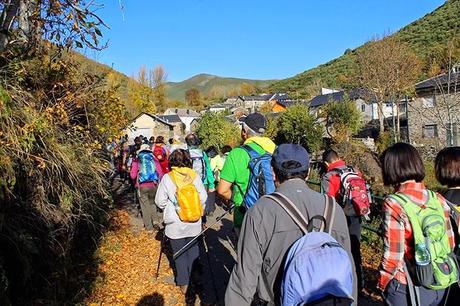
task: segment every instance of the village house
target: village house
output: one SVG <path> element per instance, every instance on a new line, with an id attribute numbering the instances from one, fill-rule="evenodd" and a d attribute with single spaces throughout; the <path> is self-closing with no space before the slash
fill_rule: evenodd
<path id="1" fill-rule="evenodd" d="M 132 120 L 130 124 L 124 129 L 123 133 L 128 135 L 128 139 L 133 139 L 136 137 L 141 135 L 148 138 L 152 137 L 161 136 L 168 138 L 181 134 L 180 128 L 171 123 L 165 121 L 158 116 L 145 113 L 142 112 Z"/>
<path id="2" fill-rule="evenodd" d="M 440 75 L 420 82 L 415 85 L 416 97 L 408 104 L 409 134 L 410 142 L 415 145 L 432 145 L 437 147 L 452 146 L 460 145 L 459 136 L 460 110 L 460 72 L 458 69 L 446 74 Z"/>
<path id="3" fill-rule="evenodd" d="M 237 107 L 244 109 L 246 113 L 251 113 L 259 111 L 265 104 L 270 103 L 272 108 L 278 103 L 284 103 L 291 100 L 289 96 L 285 93 L 276 93 L 274 94 L 264 94 L 248 96 L 243 96 L 231 97 L 226 100 L 224 104 L 232 104 Z M 276 107 L 277 111 L 282 111 L 283 106 L 278 107 L 280 108 Z"/>
<path id="4" fill-rule="evenodd" d="M 172 108 L 168 108 L 164 113 L 163 115 L 177 115 L 180 119 L 184 125 L 184 132 L 188 134 L 191 130 L 191 125 L 194 120 L 199 118 L 200 114 L 195 111 L 190 109 Z"/>
<path id="5" fill-rule="evenodd" d="M 166 122 L 174 125 L 176 130 L 180 130 L 182 135 L 184 132 L 185 134 L 185 125 L 177 114 L 172 114 L 174 115 L 158 115 L 159 118 Z"/>

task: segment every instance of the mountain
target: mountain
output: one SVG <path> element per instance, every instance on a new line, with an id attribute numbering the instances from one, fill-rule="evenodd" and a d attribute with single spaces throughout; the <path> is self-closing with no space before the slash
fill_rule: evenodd
<path id="1" fill-rule="evenodd" d="M 440 46 L 445 45 L 447 41 L 456 35 L 460 35 L 460 0 L 448 0 L 441 6 L 434 11 L 411 23 L 393 34 L 411 46 L 419 57 L 428 64 L 430 55 L 434 50 Z M 342 88 L 347 86 L 348 77 L 353 74 L 354 58 L 355 51 L 364 47 L 361 46 L 354 50 L 347 49 L 343 55 L 317 67 L 303 72 L 290 78 L 273 83 L 268 89 L 273 92 L 279 91 L 287 92 L 292 96 L 308 97 L 317 94 L 318 87 L 322 87 Z M 421 75 L 421 79 L 427 75 Z"/>
<path id="2" fill-rule="evenodd" d="M 185 92 L 190 89 L 194 88 L 198 89 L 203 96 L 214 96 L 219 97 L 228 95 L 238 91 L 241 85 L 245 83 L 262 89 L 267 87 L 275 81 L 271 81 L 254 80 L 234 78 L 228 78 L 207 74 L 199 74 L 181 82 L 168 82 L 166 87 L 167 95 L 170 100 L 174 100 L 185 101 Z"/>

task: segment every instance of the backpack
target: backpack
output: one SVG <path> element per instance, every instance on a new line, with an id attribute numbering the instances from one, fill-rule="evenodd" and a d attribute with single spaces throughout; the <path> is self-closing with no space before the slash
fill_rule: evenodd
<path id="1" fill-rule="evenodd" d="M 248 166 L 250 173 L 247 189 L 245 194 L 243 198 L 243 203 L 247 209 L 251 208 L 257 201 L 261 196 L 269 194 L 275 191 L 275 186 L 272 171 L 271 165 L 272 155 L 267 152 L 260 154 L 249 146 L 248 145 L 244 145 L 240 147 L 247 152 L 250 158 Z"/>
<path id="2" fill-rule="evenodd" d="M 450 208 L 451 209 L 450 214 L 450 219 L 455 238 L 456 243 L 455 246 L 454 253 L 456 257 L 457 263 L 460 263 L 460 246 L 459 248 L 460 242 L 459 226 L 460 218 L 460 212 L 458 207 L 449 201 L 447 199 L 446 202 Z"/>
<path id="3" fill-rule="evenodd" d="M 203 208 L 200 201 L 199 194 L 193 182 L 181 187 L 178 186 L 174 172 L 170 172 L 170 176 L 173 182 L 177 186 L 176 195 L 177 203 L 175 203 L 177 213 L 179 217 L 182 222 L 191 223 L 196 222 L 200 220 L 203 214 Z"/>
<path id="4" fill-rule="evenodd" d="M 291 246 L 286 257 L 281 286 L 281 305 L 307 305 L 324 300 L 333 300 L 343 305 L 351 305 L 353 301 L 353 271 L 352 260 L 345 250 L 331 235 L 335 212 L 335 203 L 331 197 L 325 196 L 326 200 L 324 214 L 312 217 L 311 219 L 305 218 L 295 205 L 283 194 L 276 192 L 266 196 L 282 207 L 285 211 L 302 231 L 304 235 Z M 314 231 L 313 219 L 321 220 L 319 231 Z"/>
<path id="5" fill-rule="evenodd" d="M 458 267 L 453 253 L 450 248 L 446 228 L 446 221 L 444 210 L 434 191 L 429 191 L 429 196 L 428 200 L 424 205 L 420 206 L 412 202 L 409 197 L 401 193 L 390 195 L 390 198 L 394 200 L 400 204 L 409 219 L 412 229 L 414 240 L 414 255 L 415 263 L 408 265 L 414 269 L 409 269 L 415 284 L 420 285 L 432 290 L 444 289 L 458 281 Z"/>
<path id="6" fill-rule="evenodd" d="M 156 170 L 154 158 L 152 152 L 148 151 L 141 151 L 138 155 L 139 164 L 138 181 L 139 183 L 152 182 L 158 182 L 158 174 Z"/>
<path id="7" fill-rule="evenodd" d="M 153 149 L 153 153 L 156 159 L 161 163 L 165 161 L 167 161 L 167 157 L 165 149 L 161 146 L 157 145 L 154 145 Z"/>
<path id="8" fill-rule="evenodd" d="M 370 190 L 370 186 L 366 182 L 351 166 L 347 166 L 347 167 L 343 169 L 338 168 L 331 170 L 338 172 L 340 179 L 341 184 L 342 206 L 344 209 L 349 203 L 353 210 L 351 214 L 355 213 L 357 217 L 358 216 L 368 216 L 370 212 L 370 205 L 371 201 Z"/>
<path id="9" fill-rule="evenodd" d="M 205 164 L 203 151 L 200 149 L 189 149 L 189 151 L 192 161 L 192 167 L 194 171 L 198 174 L 202 181 L 203 183 L 206 179 L 206 164 Z"/>

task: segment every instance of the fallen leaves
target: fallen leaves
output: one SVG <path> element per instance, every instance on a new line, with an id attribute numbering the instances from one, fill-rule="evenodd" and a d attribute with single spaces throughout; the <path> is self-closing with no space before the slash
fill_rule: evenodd
<path id="1" fill-rule="evenodd" d="M 98 274 L 92 293 L 85 303 L 91 306 L 104 305 L 185 305 L 183 296 L 179 289 L 172 283 L 164 283 L 165 279 L 173 279 L 173 272 L 169 265 L 168 259 L 163 255 L 158 277 L 155 281 L 155 275 L 160 248 L 160 241 L 156 240 L 154 234 L 143 231 L 136 233 L 132 232 L 128 213 L 123 210 L 117 210 L 112 217 L 110 230 L 106 233 L 96 254 L 97 260 L 99 261 Z"/>

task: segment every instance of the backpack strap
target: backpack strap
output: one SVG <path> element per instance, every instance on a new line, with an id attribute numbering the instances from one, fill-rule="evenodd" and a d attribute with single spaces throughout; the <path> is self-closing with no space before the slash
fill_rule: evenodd
<path id="1" fill-rule="evenodd" d="M 331 234 L 332 227 L 335 219 L 335 211 L 336 207 L 335 202 L 333 198 L 325 194 L 325 208 L 324 213 L 323 215 L 325 219 L 325 223 L 324 228 L 322 231 L 328 232 L 326 233 Z"/>
<path id="2" fill-rule="evenodd" d="M 284 209 L 285 211 L 302 231 L 306 235 L 308 232 L 309 223 L 295 205 L 289 198 L 279 192 L 275 192 L 269 195 L 263 196 L 272 200 Z"/>
<path id="3" fill-rule="evenodd" d="M 247 152 L 251 159 L 261 156 L 259 155 L 262 155 L 248 145 L 243 145 L 241 146 L 240 146 L 243 150 Z"/>

